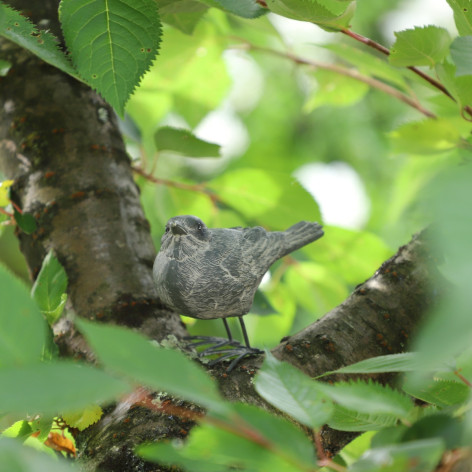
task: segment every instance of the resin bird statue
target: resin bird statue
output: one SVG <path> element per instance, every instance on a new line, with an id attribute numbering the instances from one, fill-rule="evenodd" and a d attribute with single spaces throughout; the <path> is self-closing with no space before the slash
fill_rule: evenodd
<path id="1" fill-rule="evenodd" d="M 229 339 L 204 336 L 191 337 L 200 341 L 192 345 L 215 344 L 198 354 L 202 356 L 225 353 L 217 361 L 234 357 L 228 369 L 230 372 L 242 357 L 263 352 L 250 346 L 244 322 L 242 317 L 250 311 L 256 291 L 264 275 L 272 264 L 282 257 L 318 239 L 323 236 L 322 226 L 317 223 L 302 221 L 283 231 L 267 231 L 260 226 L 245 228 L 209 228 L 197 216 L 185 215 L 171 218 L 167 223 L 161 241 L 161 247 L 154 263 L 153 274 L 158 296 L 163 303 L 172 310 L 189 317 L 200 319 L 222 318 Z M 234 340 L 227 322 L 227 317 L 238 317 L 246 346 Z"/>

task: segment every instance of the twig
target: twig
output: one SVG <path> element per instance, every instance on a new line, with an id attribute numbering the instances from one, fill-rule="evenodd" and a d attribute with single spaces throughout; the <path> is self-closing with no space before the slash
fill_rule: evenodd
<path id="1" fill-rule="evenodd" d="M 382 45 L 370 39 L 352 31 L 348 29 L 344 29 L 340 31 L 350 37 L 388 56 L 390 55 L 390 50 Z M 448 97 L 455 102 L 457 101 L 446 88 L 444 85 L 437 81 L 433 78 L 416 67 L 412 66 L 406 67 L 446 95 Z M 464 106 L 464 110 L 472 117 L 472 108 L 468 106 Z"/>
<path id="2" fill-rule="evenodd" d="M 213 203 L 219 200 L 218 196 L 204 186 L 204 184 L 189 184 L 175 181 L 167 179 L 163 179 L 155 177 L 140 167 L 132 166 L 132 170 L 136 173 L 142 176 L 146 179 L 154 183 L 167 186 L 195 192 L 205 193 L 210 198 Z"/>
<path id="3" fill-rule="evenodd" d="M 336 463 L 330 458 L 326 454 L 323 448 L 322 443 L 321 436 L 319 432 L 314 429 L 312 433 L 313 437 L 313 440 L 315 444 L 318 458 L 318 465 L 321 467 L 329 467 L 334 470 L 341 472 L 345 472 L 346 468 Z"/>
<path id="4" fill-rule="evenodd" d="M 470 388 L 472 387 L 472 383 L 456 370 L 454 373 L 460 380 Z"/>
<path id="5" fill-rule="evenodd" d="M 15 209 L 19 214 L 23 214 L 23 211 L 22 210 L 14 201 L 10 200 L 10 202 Z"/>
<path id="6" fill-rule="evenodd" d="M 306 472 L 314 472 L 314 469 L 298 462 L 295 458 L 278 449 L 275 445 L 255 428 L 235 413 L 229 421 L 213 416 L 194 411 L 184 407 L 173 405 L 171 401 L 167 400 L 163 402 L 155 402 L 150 394 L 144 389 L 137 389 L 137 394 L 133 400 L 135 404 L 148 408 L 149 410 L 177 416 L 181 418 L 199 423 L 205 423 L 213 425 L 232 434 L 248 440 L 266 449 L 290 462 Z"/>
<path id="7" fill-rule="evenodd" d="M 0 213 L 1 213 L 11 218 L 13 218 L 13 213 L 9 212 L 3 208 L 0 207 Z"/>
<path id="8" fill-rule="evenodd" d="M 288 59 L 297 64 L 306 65 L 316 68 L 333 71 L 334 72 L 346 76 L 364 83 L 385 93 L 390 95 L 399 100 L 414 108 L 429 118 L 436 118 L 436 115 L 422 107 L 419 103 L 398 90 L 379 80 L 363 75 L 354 69 L 349 69 L 333 64 L 323 63 L 306 59 L 295 55 L 289 52 L 282 52 L 275 50 L 258 46 L 245 42 L 246 49 L 259 51 L 274 55 L 283 58 Z"/>

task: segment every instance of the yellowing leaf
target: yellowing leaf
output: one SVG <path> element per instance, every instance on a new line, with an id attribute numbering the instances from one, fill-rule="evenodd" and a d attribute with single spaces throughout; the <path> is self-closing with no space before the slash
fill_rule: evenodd
<path id="1" fill-rule="evenodd" d="M 48 436 L 47 440 L 45 441 L 45 445 L 59 452 L 64 452 L 71 455 L 76 456 L 76 450 L 74 445 L 72 441 L 68 438 L 59 433 L 51 432 Z"/>
<path id="2" fill-rule="evenodd" d="M 0 205 L 1 207 L 6 206 L 10 203 L 9 194 L 9 189 L 12 185 L 14 182 L 14 180 L 6 180 L 0 183 Z"/>
<path id="3" fill-rule="evenodd" d="M 92 405 L 88 407 L 81 411 L 63 414 L 62 417 L 67 424 L 72 427 L 78 429 L 82 431 L 91 425 L 97 422 L 101 417 L 103 413 L 102 408 L 98 405 Z"/>

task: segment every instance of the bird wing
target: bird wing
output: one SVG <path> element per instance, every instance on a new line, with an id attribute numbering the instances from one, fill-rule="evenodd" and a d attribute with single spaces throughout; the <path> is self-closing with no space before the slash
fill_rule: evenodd
<path id="1" fill-rule="evenodd" d="M 282 256 L 285 246 L 282 234 L 277 232 L 269 232 L 259 226 L 255 227 L 247 228 L 243 229 L 243 236 L 241 240 L 241 252 L 244 256 L 247 266 L 247 270 L 251 270 L 255 273 L 262 277 L 273 263 Z"/>

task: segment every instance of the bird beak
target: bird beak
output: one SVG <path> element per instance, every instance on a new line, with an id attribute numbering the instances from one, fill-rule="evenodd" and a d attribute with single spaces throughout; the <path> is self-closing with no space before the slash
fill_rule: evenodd
<path id="1" fill-rule="evenodd" d="M 173 235 L 186 235 L 187 233 L 187 232 L 184 227 L 180 225 L 177 223 L 173 223 L 170 228 Z"/>

